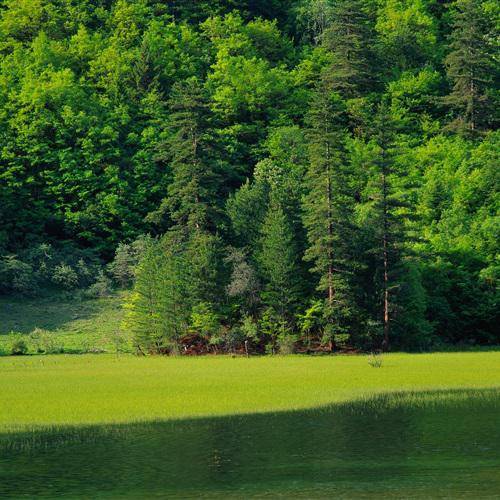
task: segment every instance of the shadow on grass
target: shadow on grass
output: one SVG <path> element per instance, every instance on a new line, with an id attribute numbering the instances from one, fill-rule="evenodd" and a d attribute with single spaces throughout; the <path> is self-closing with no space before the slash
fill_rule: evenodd
<path id="1" fill-rule="evenodd" d="M 488 389 L 383 395 L 366 401 L 342 404 L 314 410 L 159 422 L 57 429 L 0 435 L 0 496 L 44 496 L 148 498 L 156 496 L 170 497 L 249 497 L 253 496 L 320 497 L 344 496 L 351 497 L 437 497 L 444 494 L 455 498 L 493 496 L 500 492 L 500 389 Z"/>
<path id="2" fill-rule="evenodd" d="M 85 329 L 86 323 L 91 323 L 98 318 L 111 313 L 121 306 L 121 297 L 117 295 L 101 299 L 76 299 L 59 295 L 36 298 L 0 298 L 0 334 L 6 334 L 13 332 L 26 334 L 32 332 L 36 327 L 49 331 L 66 330 L 70 332 Z"/>

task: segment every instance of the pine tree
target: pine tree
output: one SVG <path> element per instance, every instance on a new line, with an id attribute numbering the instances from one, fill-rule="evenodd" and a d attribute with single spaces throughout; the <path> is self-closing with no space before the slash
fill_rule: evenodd
<path id="1" fill-rule="evenodd" d="M 495 50 L 494 42 L 496 34 L 492 31 L 488 17 L 484 11 L 482 2 L 478 0 L 457 0 L 452 11 L 452 30 L 449 40 L 450 51 L 445 60 L 448 76 L 453 84 L 452 92 L 447 96 L 446 101 L 456 113 L 456 119 L 451 123 L 451 127 L 465 133 L 472 134 L 489 126 L 493 126 L 495 109 L 489 95 L 493 88 L 495 76 L 498 84 L 498 65 L 494 58 Z"/>
<path id="2" fill-rule="evenodd" d="M 169 103 L 170 107 L 170 113 L 169 127 L 171 134 L 167 144 L 173 178 L 168 188 L 168 194 L 163 204 L 170 214 L 172 220 L 176 226 L 191 230 L 203 230 L 214 231 L 219 219 L 218 198 L 219 178 L 211 149 L 212 140 L 208 122 L 209 116 L 204 89 L 195 77 L 174 85 Z"/>
<path id="3" fill-rule="evenodd" d="M 292 225 L 282 207 L 277 202 L 271 202 L 262 229 L 261 248 L 258 254 L 258 260 L 262 276 L 262 280 L 265 284 L 262 299 L 263 304 L 273 311 L 275 317 L 279 318 L 282 327 L 290 326 L 293 319 L 295 309 L 299 300 L 300 290 L 300 281 L 299 260 Z"/>
<path id="4" fill-rule="evenodd" d="M 307 230 L 308 242 L 305 259 L 313 263 L 312 271 L 319 277 L 318 290 L 326 294 L 325 318 L 327 321 L 326 332 L 330 339 L 335 335 L 345 335 L 346 319 L 350 314 L 350 295 L 348 274 L 351 268 L 349 253 L 349 238 L 352 203 L 348 191 L 347 171 L 344 154 L 344 146 L 346 138 L 345 123 L 345 107 L 341 98 L 337 94 L 327 93 L 320 86 L 311 105 L 308 118 L 310 149 L 310 163 L 306 177 L 306 194 L 304 198 L 304 224 Z"/>
<path id="5" fill-rule="evenodd" d="M 159 242 L 150 245 L 142 259 L 136 272 L 136 280 L 133 291 L 126 304 L 127 313 L 125 321 L 126 326 L 133 334 L 137 350 L 143 354 L 152 353 L 161 353 L 167 350 L 178 351 L 180 339 L 187 329 L 190 310 L 190 304 L 186 299 L 188 295 L 188 265 L 181 243 L 175 240 L 174 234 L 170 233 Z"/>
<path id="6" fill-rule="evenodd" d="M 406 241 L 405 220 L 408 216 L 408 207 L 405 200 L 406 192 L 404 188 L 404 172 L 400 172 L 395 159 L 397 148 L 396 128 L 387 104 L 382 101 L 374 121 L 374 130 L 373 139 L 377 147 L 374 156 L 369 173 L 369 177 L 364 195 L 365 201 L 365 209 L 368 215 L 366 221 L 373 238 L 371 245 L 367 252 L 375 258 L 375 280 L 381 290 L 382 299 L 383 349 L 388 350 L 390 343 L 390 332 L 393 312 L 396 308 L 396 302 L 397 292 L 400 286 L 400 275 L 403 253 L 403 248 Z"/>
<path id="7" fill-rule="evenodd" d="M 323 45 L 333 54 L 333 62 L 323 75 L 328 83 L 330 89 L 341 94 L 345 98 L 351 98 L 358 97 L 367 91 L 373 83 L 374 31 L 366 0 L 339 0 L 334 4 L 331 16 L 333 20 L 330 26 L 323 34 Z"/>

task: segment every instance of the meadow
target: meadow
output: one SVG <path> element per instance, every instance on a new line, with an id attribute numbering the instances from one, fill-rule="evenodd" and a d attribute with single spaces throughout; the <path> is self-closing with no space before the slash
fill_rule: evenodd
<path id="1" fill-rule="evenodd" d="M 416 354 L 388 354 L 383 356 L 381 368 L 370 366 L 370 356 L 350 356 L 344 355 L 312 357 L 299 356 L 251 357 L 210 356 L 206 357 L 137 357 L 129 355 L 75 355 L 8 357 L 0 357 L 0 434 L 51 427 L 160 421 L 174 419 L 303 410 L 338 403 L 369 399 L 383 393 L 471 389 L 476 390 L 500 387 L 500 352 L 485 352 Z"/>
<path id="2" fill-rule="evenodd" d="M 126 292 L 117 292 L 107 297 L 92 299 L 78 297 L 73 294 L 58 294 L 52 293 L 45 296 L 33 298 L 9 296 L 0 298 L 0 353 L 8 354 L 13 343 L 20 338 L 24 339 L 28 347 L 28 353 L 35 354 L 37 350 L 37 334 L 50 335 L 52 345 L 67 353 L 104 352 L 115 352 L 117 341 L 124 337 L 120 327 L 123 315 L 123 302 Z M 121 350 L 132 350 L 129 346 L 121 341 Z"/>

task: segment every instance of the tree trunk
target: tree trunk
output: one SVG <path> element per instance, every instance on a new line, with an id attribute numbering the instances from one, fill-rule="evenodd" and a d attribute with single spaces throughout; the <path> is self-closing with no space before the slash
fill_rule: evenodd
<path id="1" fill-rule="evenodd" d="M 330 307 L 333 305 L 334 296 L 333 277 L 333 252 L 331 247 L 332 243 L 332 236 L 333 232 L 332 221 L 332 190 L 330 174 L 330 146 L 327 142 L 327 199 L 328 235 L 328 303 Z"/>
<path id="2" fill-rule="evenodd" d="M 389 323 L 390 319 L 389 308 L 389 254 L 388 250 L 389 226 L 387 200 L 387 175 L 384 165 L 384 170 L 382 174 L 383 190 L 382 197 L 383 195 L 383 271 L 384 269 L 383 278 L 383 332 L 384 336 L 382 346 L 382 350 L 387 351 L 389 348 L 389 340 L 390 328 Z"/>

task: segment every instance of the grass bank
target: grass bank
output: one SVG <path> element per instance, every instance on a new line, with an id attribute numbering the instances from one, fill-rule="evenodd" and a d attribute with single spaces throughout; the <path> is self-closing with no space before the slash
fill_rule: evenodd
<path id="1" fill-rule="evenodd" d="M 9 353 L 12 343 L 21 336 L 27 344 L 31 354 L 35 354 L 38 342 L 32 333 L 41 330 L 51 338 L 54 345 L 59 346 L 67 353 L 99 352 L 103 351 L 112 352 L 116 350 L 117 337 L 121 335 L 120 326 L 123 315 L 123 307 L 124 291 L 105 298 L 91 299 L 80 298 L 62 294 L 54 294 L 47 296 L 30 299 L 21 297 L 0 297 L 0 353 Z"/>
<path id="2" fill-rule="evenodd" d="M 224 357 L 176 358 L 142 358 L 126 355 L 43 356 L 18 358 L 8 357 L 0 358 L 0 432 L 12 432 L 47 426 L 121 423 L 305 409 L 335 403 L 367 398 L 386 392 L 489 388 L 500 387 L 500 351 L 477 353 L 393 354 L 384 355 L 382 368 L 375 368 L 369 365 L 367 356 L 304 357 L 300 356 L 240 358 Z"/>

